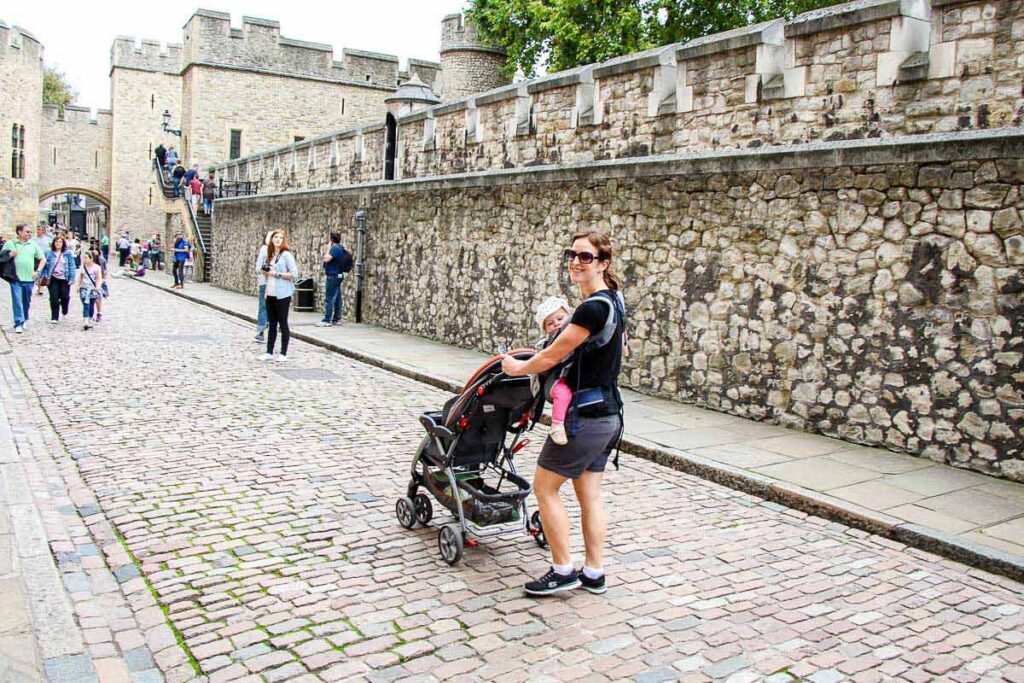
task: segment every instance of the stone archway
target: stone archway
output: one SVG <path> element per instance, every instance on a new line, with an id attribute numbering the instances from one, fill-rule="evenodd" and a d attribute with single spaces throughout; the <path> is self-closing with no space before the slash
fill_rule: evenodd
<path id="1" fill-rule="evenodd" d="M 106 210 L 100 211 L 90 208 L 80 211 L 71 211 L 68 227 L 98 239 L 103 232 L 109 235 L 110 227 L 110 213 L 111 203 L 109 197 L 98 191 L 86 188 L 69 186 L 51 189 L 39 194 L 38 203 L 42 204 L 51 197 L 68 194 L 79 195 L 91 198 L 103 204 Z M 80 220 L 80 224 L 75 223 Z"/>

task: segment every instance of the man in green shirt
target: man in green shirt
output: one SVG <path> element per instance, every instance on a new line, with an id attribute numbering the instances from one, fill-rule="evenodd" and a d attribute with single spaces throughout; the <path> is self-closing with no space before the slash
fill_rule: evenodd
<path id="1" fill-rule="evenodd" d="M 4 244 L 3 251 L 12 253 L 15 262 L 17 281 L 10 284 L 15 333 L 21 334 L 28 320 L 33 288 L 33 282 L 40 274 L 45 266 L 44 254 L 37 244 L 31 240 L 31 232 L 29 226 L 25 224 L 19 224 L 16 228 L 16 236 L 14 240 L 9 241 Z"/>
<path id="2" fill-rule="evenodd" d="M 108 233 L 104 231 L 101 237 L 100 243 L 101 247 L 101 251 L 103 256 L 105 260 L 109 260 L 109 244 L 110 242 Z"/>

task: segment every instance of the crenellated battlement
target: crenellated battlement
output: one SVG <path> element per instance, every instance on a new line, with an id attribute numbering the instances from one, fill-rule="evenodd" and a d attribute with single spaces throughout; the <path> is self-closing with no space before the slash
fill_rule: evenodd
<path id="1" fill-rule="evenodd" d="M 72 105 L 66 105 L 62 114 L 58 105 L 50 104 L 43 104 L 43 118 L 47 121 L 55 123 L 64 123 L 70 125 L 83 124 L 104 125 L 109 126 L 112 119 L 112 111 L 99 109 L 93 118 L 91 108 Z"/>
<path id="2" fill-rule="evenodd" d="M 447 52 L 459 50 L 490 52 L 505 56 L 505 51 L 482 40 L 478 35 L 477 29 L 472 23 L 467 21 L 463 13 L 454 13 L 445 16 L 442 21 L 442 28 L 440 52 L 443 56 Z"/>
<path id="3" fill-rule="evenodd" d="M 144 39 L 140 41 L 133 37 L 127 36 L 116 36 L 111 48 L 111 68 L 121 68 L 178 75 L 183 67 L 183 46 L 179 44 L 163 44 L 158 41 Z"/>
<path id="4" fill-rule="evenodd" d="M 11 26 L 0 20 L 0 59 L 19 59 L 42 70 L 43 46 L 37 38 L 26 30 L 15 25 Z"/>

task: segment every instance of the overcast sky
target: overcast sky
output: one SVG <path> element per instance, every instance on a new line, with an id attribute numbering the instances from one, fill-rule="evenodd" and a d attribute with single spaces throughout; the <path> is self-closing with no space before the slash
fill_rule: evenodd
<path id="1" fill-rule="evenodd" d="M 81 0 L 20 0 L 0 4 L 0 20 L 23 27 L 43 42 L 45 62 L 62 70 L 79 95 L 76 104 L 96 109 L 109 107 L 109 68 L 110 50 L 114 36 L 123 35 L 175 43 L 182 43 L 182 27 L 198 7 L 231 13 L 232 27 L 240 28 L 242 15 L 280 21 L 282 36 L 332 45 L 338 60 L 343 47 L 390 53 L 399 57 L 403 69 L 409 57 L 438 61 L 441 18 L 462 8 L 465 0 L 344 0 L 332 3 L 307 0 L 203 0 L 198 4 L 187 1 L 122 0 L 85 2 Z"/>

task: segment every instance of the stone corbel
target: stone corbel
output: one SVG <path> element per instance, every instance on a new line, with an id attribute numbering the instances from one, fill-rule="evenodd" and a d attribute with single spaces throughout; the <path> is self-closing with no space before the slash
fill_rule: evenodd
<path id="1" fill-rule="evenodd" d="M 421 149 L 425 152 L 432 151 L 436 148 L 435 131 L 435 121 L 431 113 L 428 111 L 426 118 L 424 120 L 423 135 L 421 143 Z"/>
<path id="2" fill-rule="evenodd" d="M 675 50 L 667 50 L 659 54 L 659 62 L 654 68 L 654 75 L 652 89 L 648 96 L 648 116 L 655 117 L 664 114 L 674 114 L 676 109 L 678 71 Z"/>
<path id="3" fill-rule="evenodd" d="M 360 128 L 356 133 L 353 145 L 353 162 L 362 162 L 364 159 L 364 137 L 363 132 Z"/>
<path id="4" fill-rule="evenodd" d="M 533 104 L 532 99 L 527 92 L 526 88 L 524 85 L 517 93 L 515 101 L 515 118 L 512 124 L 513 129 L 509 132 L 511 137 L 532 135 L 535 128 L 533 117 Z"/>
<path id="5" fill-rule="evenodd" d="M 475 105 L 474 100 L 468 100 L 465 115 L 465 138 L 467 144 L 477 144 L 483 142 L 483 132 L 480 123 L 479 109 Z"/>
<path id="6" fill-rule="evenodd" d="M 910 60 L 906 74 L 913 80 L 918 80 L 913 76 L 927 77 L 927 59 L 931 37 L 930 4 L 923 0 L 903 0 L 900 4 L 900 15 L 891 18 L 891 26 L 889 51 L 883 53 L 878 56 L 876 70 L 876 86 L 887 87 L 896 83 L 904 72 L 903 66 Z M 923 58 L 912 59 L 915 53 L 925 53 Z"/>
<path id="7" fill-rule="evenodd" d="M 338 165 L 339 155 L 339 143 L 337 138 L 332 138 L 330 145 L 330 165 L 333 167 Z"/>

